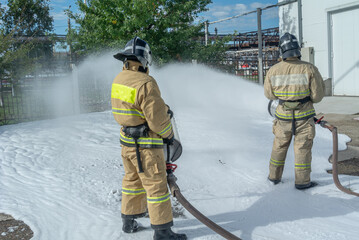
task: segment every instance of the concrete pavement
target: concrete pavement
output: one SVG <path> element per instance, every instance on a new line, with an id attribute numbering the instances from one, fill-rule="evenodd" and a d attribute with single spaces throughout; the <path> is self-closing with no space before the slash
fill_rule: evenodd
<path id="1" fill-rule="evenodd" d="M 359 97 L 348 97 L 330 96 L 326 96 L 320 103 L 314 104 L 316 111 L 318 117 L 324 116 L 324 120 L 337 127 L 338 133 L 348 135 L 351 139 L 351 141 L 347 143 L 347 149 L 342 151 L 338 151 L 338 162 L 339 160 L 338 169 L 339 173 L 343 174 L 354 175 L 358 176 L 359 172 Z M 331 163 L 331 156 L 329 160 Z"/>
<path id="2" fill-rule="evenodd" d="M 331 96 L 326 96 L 321 102 L 314 104 L 317 114 L 322 113 L 347 114 L 359 114 L 359 97 L 353 97 Z"/>

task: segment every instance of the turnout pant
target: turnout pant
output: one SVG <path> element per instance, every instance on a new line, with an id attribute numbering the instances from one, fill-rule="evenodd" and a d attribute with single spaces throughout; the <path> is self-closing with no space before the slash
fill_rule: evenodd
<path id="1" fill-rule="evenodd" d="M 315 124 L 313 118 L 309 118 L 311 119 L 296 121 L 296 134 L 294 137 L 295 170 L 295 184 L 306 184 L 310 182 L 310 178 L 312 155 L 311 151 L 315 134 Z M 275 119 L 273 123 L 273 134 L 275 134 L 269 167 L 269 178 L 273 180 L 280 180 L 282 177 L 286 156 L 292 137 L 292 122 Z"/>
<path id="2" fill-rule="evenodd" d="M 148 209 L 150 219 L 152 228 L 159 229 L 173 226 L 172 206 L 171 205 L 170 194 L 167 185 L 167 175 L 163 149 L 151 148 L 140 148 L 141 160 L 144 172 L 142 173 L 138 173 L 138 166 L 135 147 L 130 147 L 122 146 L 122 150 L 121 154 L 125 171 L 125 175 L 122 182 L 122 200 L 121 209 L 122 217 L 138 217 L 143 216 Z"/>

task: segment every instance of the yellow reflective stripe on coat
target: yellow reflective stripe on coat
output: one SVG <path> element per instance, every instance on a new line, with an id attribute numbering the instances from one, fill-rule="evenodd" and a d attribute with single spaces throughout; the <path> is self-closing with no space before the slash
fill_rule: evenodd
<path id="1" fill-rule="evenodd" d="M 144 114 L 136 109 L 124 109 L 116 108 L 112 108 L 112 112 L 113 114 L 124 115 L 129 115 L 138 116 L 142 118 L 145 118 Z"/>
<path id="2" fill-rule="evenodd" d="M 138 189 L 134 189 L 122 188 L 122 193 L 128 195 L 136 195 L 145 194 L 146 192 L 144 188 Z"/>
<path id="3" fill-rule="evenodd" d="M 142 137 L 138 139 L 137 143 L 140 145 L 149 145 L 147 144 L 156 145 L 163 145 L 163 141 L 162 138 L 146 138 Z M 126 143 L 131 144 L 135 144 L 135 142 L 133 138 L 126 137 L 126 136 L 121 133 L 120 134 L 120 140 Z"/>
<path id="4" fill-rule="evenodd" d="M 170 129 L 171 131 L 172 126 L 171 121 L 162 131 L 158 133 L 158 134 L 162 136 L 162 135 L 166 134 Z"/>
<path id="5" fill-rule="evenodd" d="M 305 91 L 292 91 L 294 92 L 286 91 L 273 91 L 274 95 L 278 97 L 282 97 L 287 96 L 285 97 L 296 96 L 304 96 L 308 95 L 309 97 L 310 93 L 310 90 L 309 89 Z"/>
<path id="6" fill-rule="evenodd" d="M 137 92 L 135 88 L 133 88 L 120 84 L 113 83 L 112 86 L 111 94 L 111 98 L 118 99 L 122 100 L 122 101 L 134 104 L 136 99 L 136 92 Z"/>
<path id="7" fill-rule="evenodd" d="M 295 112 L 294 117 L 296 120 L 305 119 L 315 116 L 315 110 L 313 109 L 311 109 L 305 112 L 300 113 L 296 113 Z M 278 113 L 278 111 L 277 110 L 275 114 L 277 118 L 285 120 L 290 120 L 292 119 L 292 115 L 291 113 L 287 114 Z"/>
<path id="8" fill-rule="evenodd" d="M 311 167 L 311 163 L 306 163 L 304 164 L 295 164 L 295 168 L 298 169 L 310 169 Z"/>
<path id="9" fill-rule="evenodd" d="M 147 197 L 147 202 L 150 203 L 159 203 L 168 201 L 170 199 L 170 195 L 169 193 L 163 196 L 157 197 Z"/>
<path id="10" fill-rule="evenodd" d="M 285 162 L 286 161 L 281 161 L 275 160 L 272 158 L 271 157 L 270 162 L 271 164 L 277 166 L 284 166 Z"/>

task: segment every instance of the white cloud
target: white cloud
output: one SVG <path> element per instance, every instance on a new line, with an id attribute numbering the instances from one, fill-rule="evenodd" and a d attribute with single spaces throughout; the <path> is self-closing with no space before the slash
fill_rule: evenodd
<path id="1" fill-rule="evenodd" d="M 211 14 L 214 16 L 220 18 L 227 17 L 229 14 L 229 12 L 223 11 L 217 11 Z"/>
<path id="2" fill-rule="evenodd" d="M 243 12 L 247 11 L 247 6 L 244 4 L 236 4 L 234 8 L 235 10 L 239 12 Z"/>

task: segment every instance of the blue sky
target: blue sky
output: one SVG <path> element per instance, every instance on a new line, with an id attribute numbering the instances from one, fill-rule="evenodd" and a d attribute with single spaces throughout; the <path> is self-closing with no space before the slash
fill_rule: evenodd
<path id="1" fill-rule="evenodd" d="M 212 0 L 212 4 L 208 5 L 209 11 L 202 13 L 200 17 L 203 20 L 209 20 L 209 22 L 214 21 L 233 16 L 254 10 L 259 7 L 263 7 L 276 4 L 278 0 L 245 0 L 247 1 L 239 0 Z M 235 31 L 242 32 L 255 31 L 257 28 L 256 14 L 250 14 L 250 15 L 211 25 L 209 28 L 210 33 L 214 33 L 214 28 L 218 28 L 218 33 L 232 33 Z M 76 0 L 50 0 L 51 14 L 54 19 L 54 29 L 56 34 L 66 34 L 67 24 L 67 16 L 63 13 L 70 5 L 73 10 L 77 10 Z M 264 29 L 278 26 L 278 11 L 276 7 L 263 12 L 262 21 L 262 28 Z M 7 0 L 0 0 L 1 4 L 6 6 Z"/>

